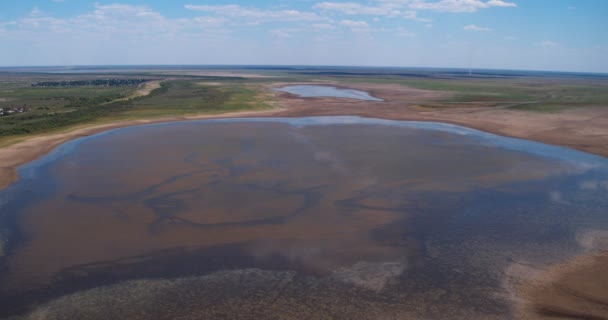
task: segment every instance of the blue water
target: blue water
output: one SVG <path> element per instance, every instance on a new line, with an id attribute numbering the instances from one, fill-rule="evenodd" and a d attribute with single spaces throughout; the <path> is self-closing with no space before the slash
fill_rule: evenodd
<path id="1" fill-rule="evenodd" d="M 285 92 L 296 95 L 300 97 L 331 97 L 346 98 L 370 101 L 383 101 L 383 99 L 377 98 L 372 96 L 368 93 L 360 90 L 339 88 L 331 86 L 319 85 L 294 85 L 275 89 L 277 91 Z"/>
<path id="2" fill-rule="evenodd" d="M 0 235 L 10 249 L 0 270 L 0 318 L 4 305 L 29 306 L 67 294 L 128 280 L 162 279 L 252 268 L 273 271 L 288 270 L 306 274 L 291 285 L 294 302 L 325 294 L 329 301 L 346 300 L 348 305 L 370 306 L 387 297 L 392 307 L 407 311 L 429 302 L 443 314 L 450 310 L 466 310 L 509 317 L 506 302 L 500 298 L 505 270 L 514 262 L 541 267 L 603 248 L 593 237 L 608 229 L 608 159 L 562 147 L 505 137 L 443 123 L 383 120 L 348 116 L 326 117 L 227 119 L 201 120 L 144 125 L 117 129 L 64 143 L 49 154 L 19 168 L 20 180 L 0 193 Z M 56 255 L 67 261 L 47 282 L 32 279 L 23 269 L 43 270 Z M 187 291 L 204 297 L 182 307 L 216 305 L 214 290 L 193 281 Z M 241 292 L 253 285 L 235 279 L 239 289 L 221 293 L 238 307 Z M 319 283 L 335 288 L 346 283 L 355 286 L 328 293 Z M 380 295 L 367 291 L 385 276 L 388 284 L 380 284 Z M 261 296 L 274 296 L 283 284 L 266 289 Z M 438 292 L 450 292 L 450 299 L 435 300 Z M 154 310 L 137 310 L 155 320 Z M 442 318 L 422 311 L 418 318 Z M 255 284 L 267 283 L 256 277 Z"/>

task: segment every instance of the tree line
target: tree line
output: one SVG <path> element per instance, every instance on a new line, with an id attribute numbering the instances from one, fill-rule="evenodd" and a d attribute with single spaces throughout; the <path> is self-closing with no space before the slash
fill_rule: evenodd
<path id="1" fill-rule="evenodd" d="M 39 82 L 32 84 L 32 87 L 69 87 L 92 86 L 100 86 L 115 87 L 133 85 L 138 85 L 150 80 L 146 79 L 96 79 L 94 80 L 82 80 L 60 81 L 51 81 Z"/>

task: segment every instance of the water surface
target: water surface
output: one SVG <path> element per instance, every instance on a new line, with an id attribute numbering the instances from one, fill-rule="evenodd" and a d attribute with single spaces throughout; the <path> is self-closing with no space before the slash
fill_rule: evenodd
<path id="1" fill-rule="evenodd" d="M 364 91 L 353 89 L 337 88 L 337 87 L 322 85 L 293 85 L 275 89 L 277 91 L 285 92 L 296 95 L 300 97 L 331 97 L 346 98 L 371 101 L 382 101 L 384 100 L 372 96 L 368 93 Z"/>
<path id="2" fill-rule="evenodd" d="M 20 168 L 21 180 L 0 194 L 3 233 L 10 235 L 9 249 L 0 272 L 0 317 L 17 313 L 30 320 L 43 313 L 55 318 L 110 319 L 228 318 L 236 314 L 254 319 L 277 316 L 304 319 L 329 317 L 351 319 L 399 318 L 404 319 L 513 319 L 509 269 L 518 264 L 542 267 L 597 248 L 592 236 L 608 228 L 608 177 L 606 159 L 568 149 L 494 135 L 450 125 L 340 117 L 315 117 L 311 118 L 206 120 L 123 128 L 65 143 L 46 157 Z"/>

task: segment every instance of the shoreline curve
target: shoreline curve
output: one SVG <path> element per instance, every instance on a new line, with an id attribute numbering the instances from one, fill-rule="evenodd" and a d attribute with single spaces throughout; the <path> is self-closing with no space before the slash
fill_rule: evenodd
<path id="1" fill-rule="evenodd" d="M 216 114 L 206 114 L 163 118 L 120 121 L 98 124 L 86 124 L 72 128 L 64 132 L 54 133 L 31 137 L 4 147 L 0 147 L 0 192 L 20 179 L 17 169 L 21 166 L 38 159 L 46 155 L 62 144 L 75 139 L 100 133 L 114 129 L 151 124 L 210 119 L 277 117 L 291 118 L 321 116 L 317 114 L 290 114 L 289 109 L 279 108 L 269 110 L 251 111 L 244 111 Z M 608 150 L 601 150 L 605 152 L 591 152 L 584 146 L 574 146 L 567 144 L 556 144 L 546 139 L 506 134 L 502 130 L 483 127 L 461 121 L 453 121 L 442 119 L 437 119 L 433 116 L 425 117 L 418 115 L 402 115 L 398 117 L 384 116 L 372 117 L 355 113 L 351 114 L 339 113 L 331 116 L 357 116 L 364 118 L 403 121 L 435 122 L 455 125 L 505 137 L 534 141 L 549 145 L 558 146 L 604 157 L 608 157 Z"/>

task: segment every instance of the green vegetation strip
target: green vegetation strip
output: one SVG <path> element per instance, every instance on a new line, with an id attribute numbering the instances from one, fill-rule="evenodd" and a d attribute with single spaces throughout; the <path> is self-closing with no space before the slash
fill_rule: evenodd
<path id="1" fill-rule="evenodd" d="M 121 98 L 128 97 L 137 87 L 131 86 L 128 91 L 123 88 L 23 88 L 12 90 L 0 91 L 0 96 L 10 97 L 15 100 L 3 102 L 12 105 L 31 105 L 30 110 L 22 114 L 0 117 L 0 137 L 7 137 L 48 132 L 88 122 L 118 119 L 137 119 L 207 113 L 220 113 L 241 110 L 257 110 L 271 107 L 258 97 L 259 93 L 256 89 L 248 87 L 241 83 L 232 82 L 221 86 L 204 86 L 193 80 L 175 80 L 163 82 L 160 87 L 147 96 L 120 101 L 116 101 Z"/>
<path id="2" fill-rule="evenodd" d="M 243 110 L 255 110 L 271 108 L 257 89 L 269 83 L 278 82 L 301 82 L 325 80 L 332 80 L 342 83 L 391 83 L 422 89 L 450 93 L 442 99 L 421 102 L 422 107 L 433 108 L 473 107 L 502 108 L 542 112 L 553 112 L 569 108 L 608 105 L 608 86 L 606 81 L 583 78 L 520 78 L 498 79 L 435 78 L 382 76 L 340 76 L 275 73 L 268 71 L 274 78 L 245 79 L 236 77 L 194 76 L 171 76 L 171 80 L 165 80 L 160 87 L 147 96 L 133 98 L 133 94 L 138 88 L 137 83 L 144 78 L 129 79 L 112 79 L 117 86 L 94 86 L 81 84 L 99 83 L 81 76 L 75 77 L 40 75 L 17 75 L 6 77 L 0 83 L 0 107 L 6 111 L 0 118 L 0 143 L 28 135 L 59 131 L 72 126 L 94 122 L 179 116 L 206 113 L 219 113 Z M 62 84 L 57 87 L 31 87 L 36 83 L 44 82 Z M 203 84 L 210 81 L 220 85 Z M 156 79 L 164 77 L 158 74 Z"/>
<path id="3" fill-rule="evenodd" d="M 512 109 L 534 111 L 551 112 L 571 108 L 593 106 L 608 106 L 608 84 L 604 81 L 577 79 L 548 79 L 542 78 L 520 79 L 419 79 L 410 78 L 406 79 L 396 77 L 340 77 L 333 80 L 361 83 L 386 83 L 399 84 L 419 89 L 448 92 L 452 94 L 449 97 L 438 101 L 433 101 L 446 104 L 428 103 L 432 107 L 462 107 L 468 104 L 473 105 L 477 103 L 492 107 L 507 107 Z"/>

